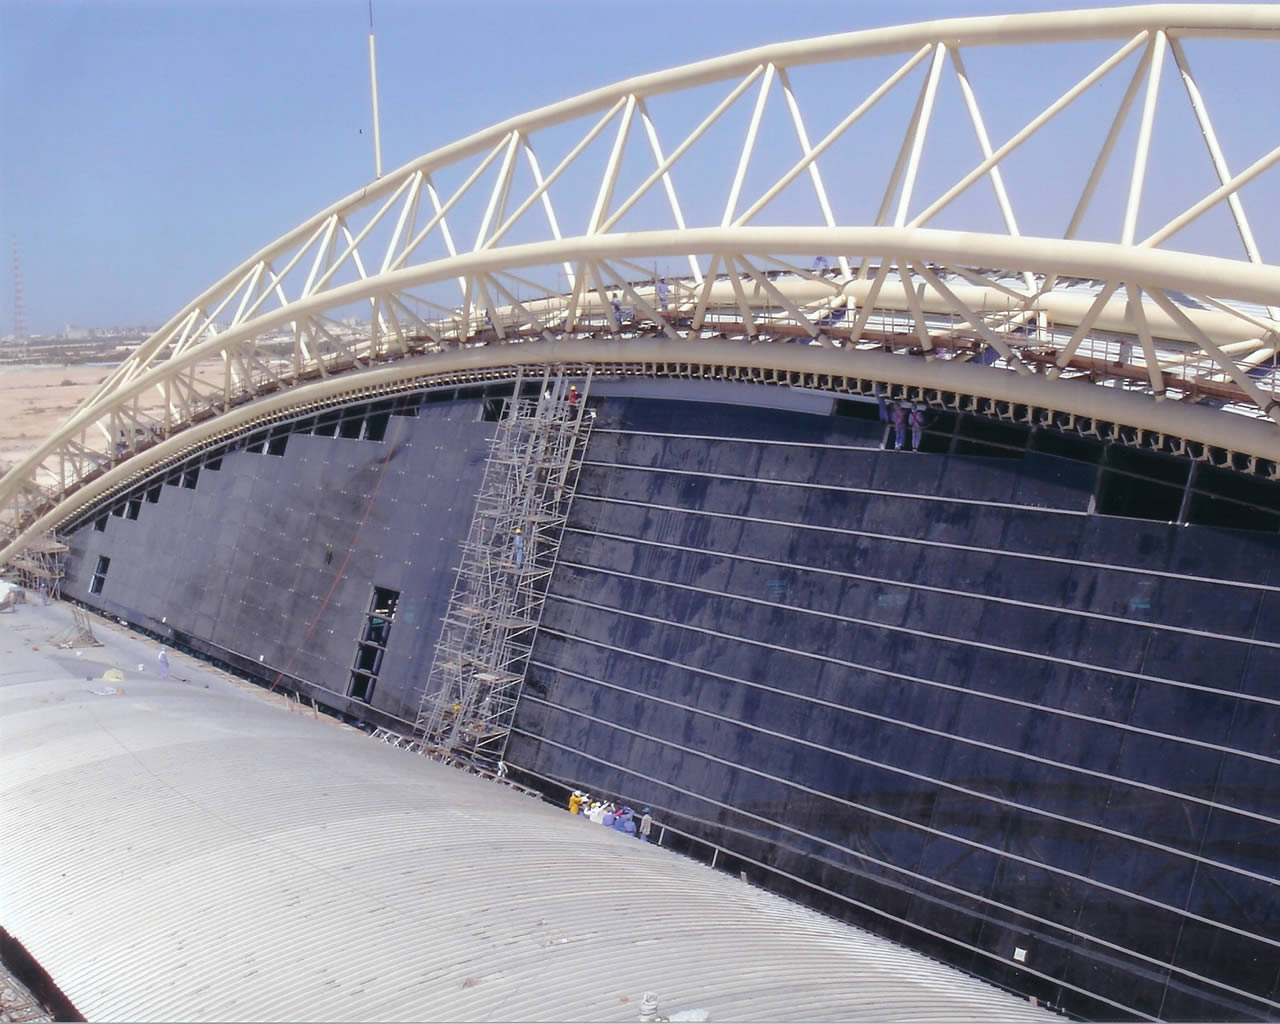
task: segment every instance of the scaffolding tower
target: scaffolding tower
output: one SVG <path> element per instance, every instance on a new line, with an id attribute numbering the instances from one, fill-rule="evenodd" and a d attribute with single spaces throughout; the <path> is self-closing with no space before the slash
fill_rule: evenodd
<path id="1" fill-rule="evenodd" d="M 18 581 L 24 588 L 47 594 L 50 599 L 59 598 L 68 546 L 58 540 L 52 532 L 32 539 L 7 563 L 16 574 Z"/>
<path id="2" fill-rule="evenodd" d="M 562 371 L 545 370 L 535 396 L 525 396 L 527 379 L 521 370 L 492 440 L 480 490 L 416 723 L 421 753 L 443 760 L 465 762 L 485 770 L 502 772 L 502 760 L 576 485 L 594 414 L 586 409 L 590 376 L 580 385 L 570 383 Z"/>

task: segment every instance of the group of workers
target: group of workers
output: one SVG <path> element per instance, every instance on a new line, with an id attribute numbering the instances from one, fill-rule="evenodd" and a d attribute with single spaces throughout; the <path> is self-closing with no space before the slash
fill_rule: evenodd
<path id="1" fill-rule="evenodd" d="M 894 431 L 894 450 L 904 450 L 907 430 L 910 426 L 911 436 L 911 450 L 919 451 L 922 438 L 924 422 L 924 413 L 922 407 L 913 402 L 895 402 L 887 401 L 881 386 L 877 385 L 875 389 L 878 407 L 879 418 L 882 423 L 892 423 Z"/>
<path id="2" fill-rule="evenodd" d="M 644 842 L 648 842 L 652 831 L 652 817 L 649 807 L 643 808 L 638 818 L 633 809 L 628 806 L 618 807 L 615 803 L 607 801 L 596 801 L 582 791 L 576 789 L 569 798 L 568 809 L 572 815 L 580 815 L 597 824 L 612 828 L 625 834 L 634 836 Z"/>
<path id="3" fill-rule="evenodd" d="M 609 302 L 615 326 L 620 328 L 635 319 L 636 313 L 636 307 L 622 307 L 622 293 L 614 290 L 609 297 Z M 654 291 L 657 301 L 659 313 L 667 313 L 671 305 L 671 287 L 664 277 L 658 277 L 655 282 Z"/>

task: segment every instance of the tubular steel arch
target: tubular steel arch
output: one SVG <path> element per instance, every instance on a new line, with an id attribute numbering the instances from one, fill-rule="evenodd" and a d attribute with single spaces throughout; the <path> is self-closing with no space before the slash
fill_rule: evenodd
<path id="1" fill-rule="evenodd" d="M 774 45 L 622 82 L 497 124 L 415 160 L 329 207 L 254 255 L 175 315 L 124 361 L 54 435 L 0 481 L 0 564 L 41 533 L 184 451 L 291 408 L 456 373 L 547 362 L 600 366 L 740 366 L 835 380 L 875 380 L 1089 417 L 1216 447 L 1274 475 L 1280 452 L 1277 370 L 1280 269 L 1263 261 L 1243 201 L 1273 195 L 1280 150 L 1280 119 L 1261 111 L 1246 143 L 1220 135 L 1191 61 L 1200 46 L 1274 46 L 1280 38 L 1280 7 L 1197 4 L 956 19 Z M 1029 49 L 1071 72 L 1044 97 L 1030 95 L 1017 128 L 994 145 L 983 106 L 1013 54 Z M 1153 156 L 1179 126 L 1176 153 L 1199 159 L 1202 173 L 1154 184 L 1168 162 Z M 1084 111 L 1098 130 L 1086 141 L 1073 117 Z M 1206 236 L 1206 217 L 1227 227 Z M 1012 98 L 1001 89 L 1002 119 Z"/>

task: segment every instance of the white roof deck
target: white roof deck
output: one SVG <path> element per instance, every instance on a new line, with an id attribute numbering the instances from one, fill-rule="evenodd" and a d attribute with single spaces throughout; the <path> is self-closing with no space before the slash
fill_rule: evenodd
<path id="1" fill-rule="evenodd" d="M 69 608 L 37 604 L 0 616 L 0 923 L 23 942 L 89 1020 L 637 1020 L 644 991 L 659 993 L 662 1014 L 703 1007 L 713 1020 L 1046 1021 L 1055 1016 L 903 948 L 835 922 L 697 863 L 592 824 L 510 790 L 375 742 L 358 732 L 289 708 L 172 652 L 174 680 L 159 680 L 155 645 L 95 621 L 104 648 L 67 651 L 51 648 L 46 637 L 69 624 Z M 102 682 L 108 668 L 124 671 L 124 682 Z"/>

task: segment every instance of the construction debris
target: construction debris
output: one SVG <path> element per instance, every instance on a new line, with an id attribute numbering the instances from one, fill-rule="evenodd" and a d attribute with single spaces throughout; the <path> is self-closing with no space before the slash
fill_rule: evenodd
<path id="1" fill-rule="evenodd" d="M 91 647 L 99 647 L 104 646 L 94 635 L 88 613 L 84 610 L 73 605 L 72 610 L 74 622 L 71 626 L 49 638 L 49 642 L 55 646 L 64 649 Z"/>

